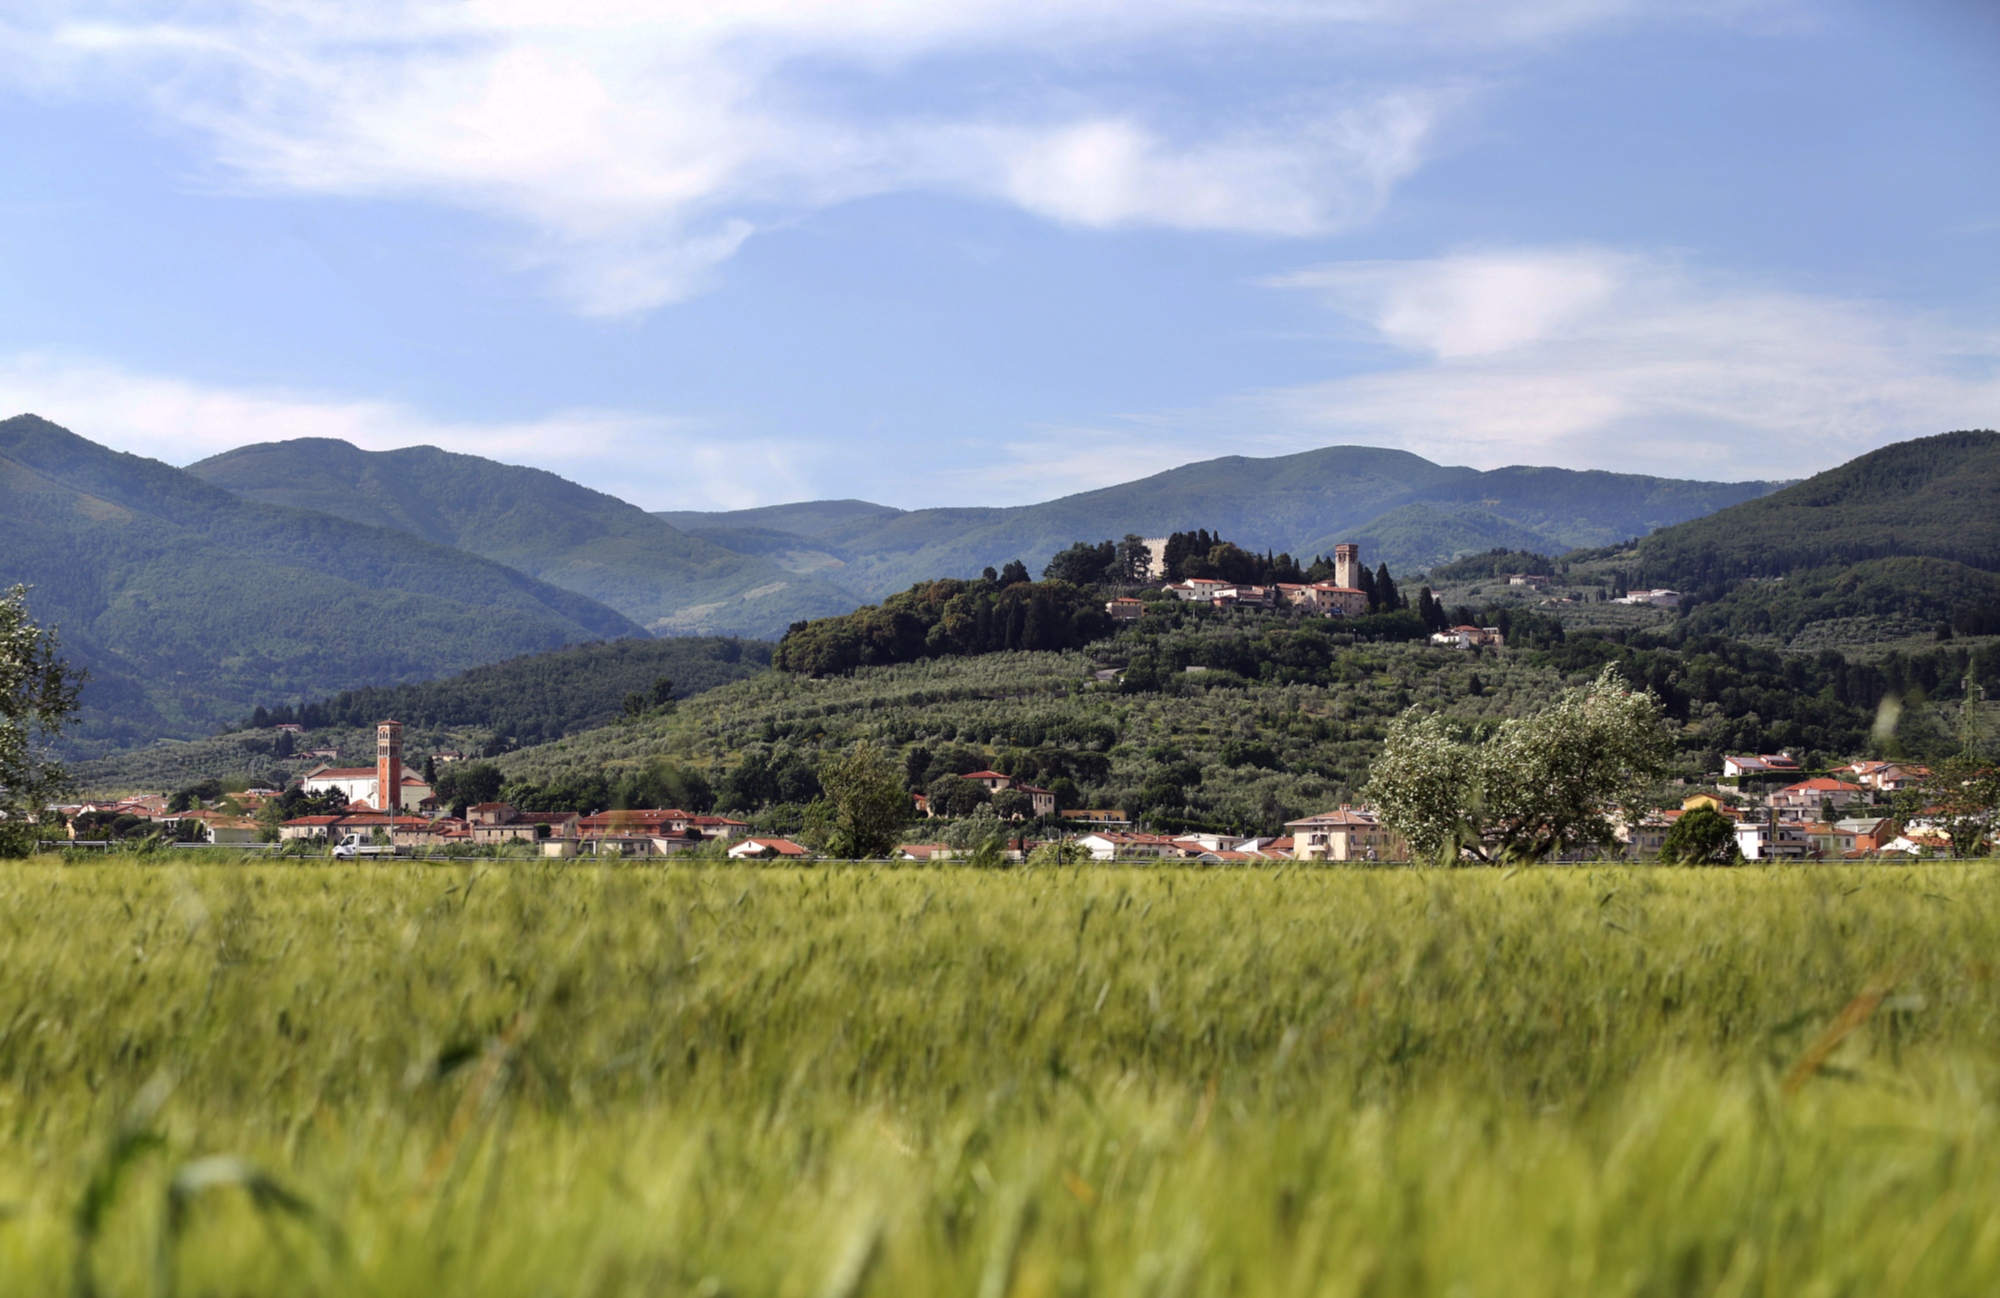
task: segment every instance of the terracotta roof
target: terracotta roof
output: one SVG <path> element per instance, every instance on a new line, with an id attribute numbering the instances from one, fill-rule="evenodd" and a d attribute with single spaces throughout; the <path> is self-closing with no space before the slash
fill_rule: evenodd
<path id="1" fill-rule="evenodd" d="M 970 780 L 995 779 L 1003 779 L 1011 781 L 1012 777 L 993 770 L 982 770 L 965 774 L 962 778 Z"/>
<path id="2" fill-rule="evenodd" d="M 1788 786 L 1782 793 L 1807 792 L 1825 792 L 1842 791 L 1859 793 L 1864 791 L 1861 786 L 1825 777 L 1817 777 Z"/>

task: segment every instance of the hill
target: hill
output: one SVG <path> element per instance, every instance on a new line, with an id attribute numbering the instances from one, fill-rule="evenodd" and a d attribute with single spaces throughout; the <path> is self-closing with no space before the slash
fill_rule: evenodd
<path id="1" fill-rule="evenodd" d="M 898 511 L 857 501 L 817 502 L 705 515 L 683 512 L 663 516 L 717 544 L 756 554 L 788 554 L 794 564 L 837 564 L 840 583 L 873 598 L 936 576 L 969 576 L 1017 557 L 1036 569 L 1069 543 L 1135 533 L 1151 537 L 1204 526 L 1248 546 L 1308 557 L 1357 536 L 1370 545 L 1369 558 L 1406 573 L 1465 554 L 1503 547 L 1557 554 L 1581 546 L 1599 546 L 1763 495 L 1774 484 L 1695 482 L 1634 475 L 1523 467 L 1487 471 L 1441 466 L 1407 452 L 1367 447 L 1334 447 L 1277 458 L 1226 457 L 1190 464 L 1139 480 L 1031 506 Z"/>
<path id="2" fill-rule="evenodd" d="M 1895 557 L 1928 557 L 1990 572 L 2000 571 L 2000 432 L 1973 431 L 1950 433 L 1893 444 L 1771 494 L 1649 535 L 1620 560 L 1630 562 L 1632 583 L 1695 588 Z"/>
<path id="3" fill-rule="evenodd" d="M 346 760 L 369 760 L 377 721 L 392 717 L 405 723 L 406 751 L 413 762 L 439 750 L 491 751 L 552 740 L 618 720 L 631 693 L 650 695 L 659 678 L 670 678 L 677 701 L 766 671 L 772 647 L 763 641 L 688 637 L 594 642 L 512 659 L 432 681 L 345 691 L 329 699 L 270 708 L 269 725 L 242 725 L 200 740 L 152 744 L 79 764 L 74 772 L 80 789 L 90 793 L 167 792 L 209 778 L 275 784 L 279 776 L 293 780 L 319 761 L 302 756 L 306 750 L 333 748 Z M 294 739 L 273 728 L 279 722 L 302 722 L 306 730 Z"/>
<path id="4" fill-rule="evenodd" d="M 628 503 L 545 472 L 423 446 L 373 453 L 334 439 L 298 439 L 242 447 L 194 464 L 187 471 L 246 499 L 307 509 L 410 534 L 486 557 L 608 605 L 657 633 L 723 632 L 752 635 L 774 635 L 794 620 L 847 611 L 860 600 L 818 579 L 804 578 L 757 552 L 740 552 L 693 537 Z"/>
<path id="5" fill-rule="evenodd" d="M 103 448 L 36 416 L 0 420 L 0 583 L 27 582 L 34 616 L 60 627 L 66 654 L 93 674 L 85 691 L 75 750 L 82 754 L 162 736 L 204 734 L 241 716 L 258 700 L 331 694 L 347 687 L 424 678 L 578 641 L 644 634 L 636 624 L 607 607 L 489 560 L 397 532 L 297 509 L 249 502 L 173 466 Z"/>

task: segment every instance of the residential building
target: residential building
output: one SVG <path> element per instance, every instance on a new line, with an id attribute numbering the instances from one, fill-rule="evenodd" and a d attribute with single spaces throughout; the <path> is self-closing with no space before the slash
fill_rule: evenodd
<path id="1" fill-rule="evenodd" d="M 1753 756 L 1724 756 L 1722 778 L 1739 778 L 1747 776 L 1768 776 L 1800 773 L 1802 768 L 1796 759 L 1787 754 L 1764 754 Z"/>
<path id="2" fill-rule="evenodd" d="M 1747 820 L 1736 827 L 1737 844 L 1744 858 L 1750 861 L 1807 859 L 1815 850 L 1804 823 L 1763 820 Z"/>
<path id="3" fill-rule="evenodd" d="M 921 862 L 941 861 L 951 859 L 956 855 L 956 850 L 945 844 L 908 844 L 898 849 L 897 858 L 903 860 Z"/>
<path id="4" fill-rule="evenodd" d="M 1291 855 L 1296 860 L 1347 861 L 1403 860 L 1408 858 L 1408 847 L 1371 809 L 1343 806 L 1335 810 L 1287 823 L 1284 827 L 1292 837 Z"/>
<path id="5" fill-rule="evenodd" d="M 1683 596 L 1678 592 L 1663 588 L 1650 590 L 1631 590 L 1626 595 L 1610 602 L 1629 605 L 1649 605 L 1657 607 L 1678 608 Z"/>
<path id="6" fill-rule="evenodd" d="M 1130 830 L 1134 824 L 1123 809 L 1076 809 L 1061 811 L 1062 819 L 1076 821 L 1094 828 L 1112 830 Z"/>
<path id="7" fill-rule="evenodd" d="M 1789 821 L 1817 821 L 1823 808 L 1829 804 L 1838 812 L 1854 802 L 1867 802 L 1868 792 L 1858 785 L 1825 777 L 1817 777 L 1796 783 L 1769 795 L 1767 805 L 1777 813 L 1779 819 Z"/>
<path id="8" fill-rule="evenodd" d="M 1531 574 L 1510 574 L 1507 580 L 1510 586 L 1532 587 L 1536 588 L 1545 587 L 1551 579 L 1545 575 Z"/>
<path id="9" fill-rule="evenodd" d="M 980 770 L 962 775 L 963 779 L 980 784 L 991 793 L 997 793 L 1005 790 L 1012 786 L 1012 777 L 993 770 Z"/>
<path id="10" fill-rule="evenodd" d="M 1233 585 L 1218 579 L 1191 578 L 1179 583 L 1166 585 L 1162 588 L 1185 602 L 1212 602 L 1216 593 Z"/>
<path id="11" fill-rule="evenodd" d="M 1894 820 L 1884 817 L 1857 817 L 1837 820 L 1836 828 L 1854 835 L 1853 848 L 1862 851 L 1878 851 L 1899 835 Z"/>
<path id="12" fill-rule="evenodd" d="M 1467 649 L 1489 646 L 1504 647 L 1504 635 L 1496 628 L 1489 628 L 1470 625 L 1460 625 L 1433 634 L 1429 639 L 1434 646 Z"/>
<path id="13" fill-rule="evenodd" d="M 1115 621 L 1124 622 L 1137 620 L 1143 616 L 1145 609 L 1144 601 L 1128 596 L 1121 596 L 1108 601 L 1105 606 L 1107 612 Z"/>
<path id="14" fill-rule="evenodd" d="M 790 840 L 779 838 L 754 838 L 747 838 L 728 849 L 728 856 L 732 859 L 805 859 L 811 856 L 809 849 Z"/>
<path id="15" fill-rule="evenodd" d="M 1885 761 L 1863 760 L 1838 769 L 1836 775 L 1847 775 L 1856 783 L 1872 791 L 1892 793 L 1914 787 L 1930 774 L 1929 768 L 1920 765 Z"/>
<path id="16" fill-rule="evenodd" d="M 1080 836 L 1075 842 L 1095 860 L 1107 861 L 1123 857 L 1145 857 L 1179 859 L 1185 857 L 1186 851 L 1171 838 L 1163 835 L 1112 831 L 1103 831 Z"/>

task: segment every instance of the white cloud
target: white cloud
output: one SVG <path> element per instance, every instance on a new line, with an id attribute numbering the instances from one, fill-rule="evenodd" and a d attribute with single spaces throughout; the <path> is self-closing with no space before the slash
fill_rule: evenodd
<path id="1" fill-rule="evenodd" d="M 0 411 L 40 415 L 100 444 L 181 466 L 242 445 L 300 438 L 336 438 L 373 451 L 421 445 L 541 468 L 650 509 L 730 509 L 815 495 L 810 474 L 822 453 L 815 448 L 774 439 L 728 436 L 695 421 L 604 410 L 571 410 L 519 422 L 440 421 L 402 404 L 269 389 L 235 388 L 138 373 L 94 360 L 43 353 L 0 359 Z"/>
<path id="2" fill-rule="evenodd" d="M 1421 359 L 1419 364 L 1253 395 L 1208 418 L 1258 417 L 1297 445 L 1353 440 L 1400 446 L 1435 459 L 1487 467 L 1509 463 L 1554 463 L 1709 478 L 1797 477 L 1889 442 L 1953 429 L 2000 424 L 2000 331 L 1969 329 L 1891 305 L 1811 296 L 1694 273 L 1672 262 L 1588 249 L 1469 253 L 1432 260 L 1323 267 L 1275 282 L 1325 292 L 1331 305 L 1378 340 Z"/>
<path id="3" fill-rule="evenodd" d="M 1160 76 L 1149 100 L 1128 86 L 1149 51 L 1282 39 L 1322 39 L 1333 59 L 1360 34 L 1439 48 L 1539 40 L 1637 8 L 1638 0 L 1085 0 L 1041 4 L 1003 0 L 357 0 L 224 0 L 166 11 L 132 0 L 51 0 L 0 24 L 0 75 L 83 94 L 138 94 L 165 120 L 199 135 L 238 182 L 285 192 L 407 197 L 450 203 L 523 224 L 530 233 L 523 259 L 550 267 L 557 292 L 585 313 L 628 314 L 696 292 L 761 222 L 861 195 L 922 188 L 994 198 L 1059 221 L 1097 227 L 1142 225 L 1294 236 L 1331 233 L 1369 218 L 1430 145 L 1451 75 L 1370 85 L 1364 77 L 1334 102 L 1305 111 L 1278 89 L 1197 130 L 1174 130 L 1132 104 L 1180 104 L 1182 117 L 1218 118 Z M 1009 59 L 995 75 L 895 99 L 901 76 L 931 58 Z M 828 89 L 830 68 L 901 107 L 865 107 Z"/>

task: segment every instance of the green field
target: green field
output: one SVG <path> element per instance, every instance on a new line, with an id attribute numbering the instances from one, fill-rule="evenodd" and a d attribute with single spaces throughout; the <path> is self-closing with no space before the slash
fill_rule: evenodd
<path id="1" fill-rule="evenodd" d="M 1990 1294 L 2000 1276 L 2000 867 L 1990 864 L 1710 870 L 1283 871 L 609 868 L 532 864 L 464 868 L 36 863 L 0 872 L 0 1292 L 217 1295 L 1670 1294 Z"/>

